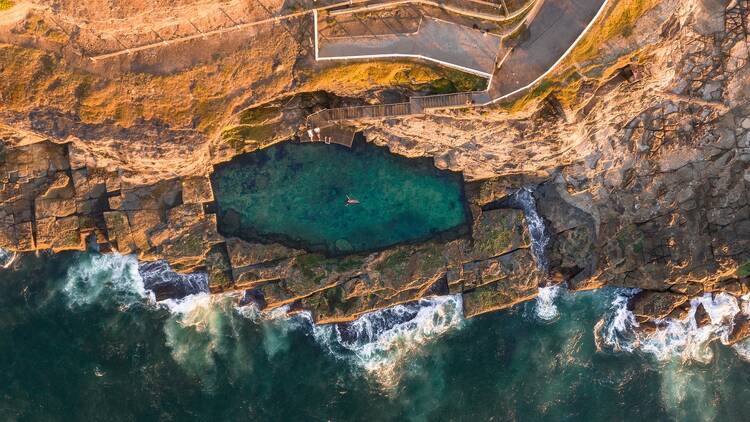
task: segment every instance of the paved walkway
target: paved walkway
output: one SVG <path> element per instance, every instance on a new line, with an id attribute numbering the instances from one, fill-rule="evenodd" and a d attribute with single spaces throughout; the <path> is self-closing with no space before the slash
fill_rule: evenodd
<path id="1" fill-rule="evenodd" d="M 410 34 L 394 34 L 371 36 L 361 36 L 353 38 L 338 38 L 319 41 L 318 60 L 334 60 L 358 58 L 404 57 L 415 57 L 432 61 L 484 77 L 490 77 L 494 70 L 496 58 L 501 51 L 501 38 L 495 35 L 425 16 L 417 32 Z"/>
<path id="2" fill-rule="evenodd" d="M 495 73 L 493 79 L 489 94 L 492 99 L 497 99 L 525 88 L 553 68 L 597 15 L 606 0 L 545 0 L 527 30 L 526 39 L 517 45 Z"/>
<path id="3" fill-rule="evenodd" d="M 422 113 L 431 108 L 470 107 L 488 105 L 521 94 L 539 82 L 557 66 L 570 52 L 581 38 L 591 27 L 611 0 L 541 0 L 539 7 L 532 11 L 533 19 L 524 40 L 511 51 L 498 56 L 500 62 L 492 77 L 489 90 L 458 94 L 466 97 L 448 98 L 444 95 L 420 97 L 416 108 L 414 101 L 399 104 L 392 110 L 383 105 L 324 110 L 308 117 L 308 123 L 316 126 L 323 125 L 327 122 L 379 118 Z M 460 53 L 459 46 L 453 45 L 455 55 Z M 465 105 L 453 100 L 457 99 L 466 100 Z"/>

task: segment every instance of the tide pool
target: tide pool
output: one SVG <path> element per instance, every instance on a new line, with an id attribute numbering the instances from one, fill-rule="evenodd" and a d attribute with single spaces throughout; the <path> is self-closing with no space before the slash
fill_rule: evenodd
<path id="1" fill-rule="evenodd" d="M 235 236 L 248 240 L 275 240 L 293 246 L 334 255 L 376 250 L 397 244 L 418 241 L 442 235 L 455 235 L 468 230 L 468 214 L 464 199 L 462 176 L 457 173 L 438 170 L 428 159 L 409 159 L 391 154 L 388 150 L 357 139 L 351 149 L 337 145 L 285 143 L 238 157 L 227 163 L 217 166 L 211 178 L 216 200 L 219 232 L 227 236 Z M 359 203 L 347 205 L 347 197 Z"/>

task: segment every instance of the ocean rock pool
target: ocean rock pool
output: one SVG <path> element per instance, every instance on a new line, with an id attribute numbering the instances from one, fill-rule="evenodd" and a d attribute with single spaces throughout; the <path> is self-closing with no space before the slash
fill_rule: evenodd
<path id="1" fill-rule="evenodd" d="M 439 236 L 458 235 L 467 232 L 469 215 L 465 202 L 463 179 L 459 173 L 438 170 L 429 159 L 410 159 L 392 154 L 386 149 L 368 143 L 358 136 L 351 149 L 339 145 L 284 143 L 238 157 L 217 166 L 211 178 L 215 196 L 218 228 L 221 234 L 253 241 L 277 241 L 286 245 L 323 253 L 331 256 L 382 249 L 396 244 L 413 242 Z M 356 199 L 358 204 L 347 204 L 347 198 Z"/>

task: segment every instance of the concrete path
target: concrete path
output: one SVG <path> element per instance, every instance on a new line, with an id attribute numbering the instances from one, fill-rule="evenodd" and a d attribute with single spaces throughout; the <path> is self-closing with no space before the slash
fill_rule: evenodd
<path id="1" fill-rule="evenodd" d="M 399 57 L 414 57 L 435 62 L 484 77 L 490 77 L 494 70 L 496 58 L 501 54 L 501 37 L 425 16 L 418 31 L 412 34 L 393 34 L 374 36 L 362 36 L 353 38 L 319 39 L 318 60 L 330 60 Z"/>
<path id="2" fill-rule="evenodd" d="M 607 0 L 545 0 L 532 22 L 527 31 L 526 39 L 516 46 L 494 74 L 489 94 L 492 99 L 498 99 L 525 88 L 548 72 L 565 54 L 592 21 Z"/>
<path id="3" fill-rule="evenodd" d="M 591 27 L 611 0 L 542 0 L 541 4 L 531 12 L 533 19 L 525 39 L 509 52 L 500 51 L 498 67 L 494 72 L 489 89 L 484 91 L 456 94 L 467 96 L 466 105 L 452 104 L 445 105 L 440 101 L 444 95 L 420 97 L 421 107 L 407 107 L 401 115 L 421 113 L 430 108 L 469 107 L 488 105 L 524 92 L 554 70 L 557 66 L 570 52 Z M 358 116 L 350 115 L 349 110 L 357 107 L 324 110 L 311 116 L 315 126 L 331 121 L 358 120 Z M 447 57 L 451 60 L 460 61 L 466 46 L 460 42 L 451 42 L 445 51 L 442 46 L 429 54 L 448 51 Z M 358 38 L 346 45 L 348 49 L 362 48 Z M 393 47 L 379 45 L 391 52 Z M 458 26 L 459 31 L 466 33 L 466 28 Z"/>

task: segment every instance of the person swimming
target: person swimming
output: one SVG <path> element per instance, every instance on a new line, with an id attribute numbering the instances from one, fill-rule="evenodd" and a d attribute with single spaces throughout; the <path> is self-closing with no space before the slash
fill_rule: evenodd
<path id="1" fill-rule="evenodd" d="M 347 195 L 346 196 L 346 200 L 345 204 L 346 206 L 355 205 L 359 205 L 360 203 L 360 201 Z"/>

